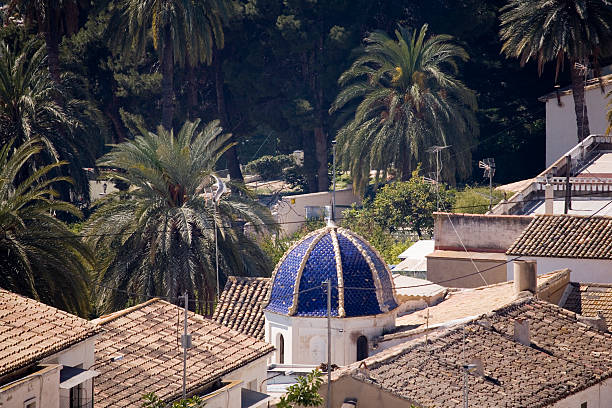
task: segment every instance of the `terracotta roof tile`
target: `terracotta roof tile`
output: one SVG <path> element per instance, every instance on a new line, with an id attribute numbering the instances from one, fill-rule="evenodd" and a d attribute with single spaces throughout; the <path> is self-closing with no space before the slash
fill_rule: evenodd
<path id="1" fill-rule="evenodd" d="M 469 375 L 470 403 L 476 406 L 532 407 L 548 406 L 555 402 L 612 376 L 612 334 L 598 331 L 576 321 L 576 315 L 548 303 L 531 298 L 512 303 L 503 308 L 431 337 L 427 344 L 422 340 L 410 342 L 385 351 L 365 360 L 368 368 L 367 372 L 359 369 L 354 364 L 335 374 L 335 378 L 348 374 L 361 381 L 372 383 L 396 395 L 424 406 L 456 406 L 463 401 L 463 364 L 479 359 L 482 363 L 484 375 Z M 528 319 L 531 345 L 526 347 L 513 339 L 514 322 L 518 319 Z"/>
<path id="2" fill-rule="evenodd" d="M 612 217 L 596 216 L 591 217 L 571 215 L 537 215 L 534 219 L 511 246 L 506 253 L 515 256 L 562 257 L 575 258 L 612 259 Z"/>
<path id="3" fill-rule="evenodd" d="M 580 283 L 570 282 L 569 292 L 564 304 L 560 305 L 564 308 L 587 317 L 596 317 L 598 310 L 602 312 L 608 325 L 612 327 L 612 284 L 590 283 Z"/>
<path id="4" fill-rule="evenodd" d="M 0 289 L 0 376 L 31 364 L 96 334 L 98 330 L 95 326 L 84 319 L 31 299 Z"/>
<path id="5" fill-rule="evenodd" d="M 429 327 L 444 323 L 476 316 L 486 313 L 506 305 L 516 299 L 516 295 L 513 289 L 513 282 L 511 281 L 470 289 L 465 289 L 454 292 L 449 292 L 443 301 L 435 305 L 428 308 L 429 312 Z M 427 324 L 427 314 L 426 310 L 419 310 L 396 319 L 396 326 L 418 327 Z M 537 276 L 538 289 L 559 275 L 567 273 L 565 270 L 560 270 Z"/>
<path id="6" fill-rule="evenodd" d="M 96 380 L 96 406 L 118 408 L 140 403 L 142 394 L 154 391 L 161 399 L 172 399 L 180 394 L 182 387 L 182 361 L 183 351 L 180 345 L 180 337 L 183 331 L 183 309 L 158 298 L 97 320 L 103 330 L 96 348 L 96 362 L 94 369 L 100 373 Z M 187 390 L 194 390 L 220 378 L 230 372 L 273 351 L 273 346 L 218 324 L 199 315 L 189 312 L 188 329 L 192 336 L 193 347 L 188 350 L 187 371 Z M 112 363 L 111 358 L 120 355 L 124 358 Z"/>
<path id="7" fill-rule="evenodd" d="M 221 296 L 212 318 L 218 323 L 233 329 L 262 340 L 264 339 L 264 329 L 265 323 L 263 310 L 269 294 L 271 278 L 233 277 L 229 277 Z"/>

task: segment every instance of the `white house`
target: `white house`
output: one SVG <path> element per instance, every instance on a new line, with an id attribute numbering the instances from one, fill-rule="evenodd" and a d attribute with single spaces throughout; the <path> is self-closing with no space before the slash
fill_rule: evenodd
<path id="1" fill-rule="evenodd" d="M 606 216 L 589 216 L 567 215 L 537 215 L 508 250 L 506 254 L 508 262 L 518 257 L 522 260 L 536 260 L 538 275 L 560 269 L 567 268 L 572 271 L 572 278 L 579 282 L 612 283 L 612 217 Z M 508 281 L 513 278 L 513 261 L 506 264 Z"/>
<path id="2" fill-rule="evenodd" d="M 560 157 L 578 143 L 576 119 L 572 90 L 568 87 L 548 94 L 538 99 L 546 104 L 546 167 L 550 166 Z M 608 101 L 606 97 L 612 83 L 612 74 L 588 80 L 585 89 L 585 98 L 589 123 L 590 134 L 604 134 L 608 126 L 606 114 L 608 110 L 607 105 Z M 585 138 L 590 135 L 584 135 Z"/>
<path id="3" fill-rule="evenodd" d="M 364 240 L 350 231 L 331 224 L 308 235 L 296 243 L 283 257 L 273 272 L 269 301 L 265 310 L 265 340 L 276 347 L 274 362 L 278 364 L 319 364 L 327 361 L 327 281 L 331 281 L 331 363 L 341 366 L 366 358 L 370 352 L 371 340 L 394 327 L 398 303 L 395 297 L 392 276 L 387 266 L 376 251 Z"/>
<path id="4" fill-rule="evenodd" d="M 100 374 L 96 381 L 96 408 L 136 407 L 142 405 L 142 395 L 152 392 L 168 403 L 182 397 L 183 351 L 180 338 L 183 333 L 183 308 L 159 299 L 153 299 L 146 302 L 93 321 L 102 329 L 96 351 L 96 369 Z M 259 408 L 268 406 L 269 397 L 266 393 L 267 361 L 274 346 L 218 324 L 197 314 L 188 312 L 188 331 L 192 337 L 192 346 L 187 350 L 186 369 L 186 392 L 188 396 L 199 395 L 205 402 L 207 408 Z"/>
<path id="5" fill-rule="evenodd" d="M 90 369 L 94 363 L 94 346 L 99 329 L 87 321 L 78 317 L 28 298 L 0 289 L 0 408 L 71 408 L 92 407 L 94 390 L 93 379 L 98 373 Z"/>

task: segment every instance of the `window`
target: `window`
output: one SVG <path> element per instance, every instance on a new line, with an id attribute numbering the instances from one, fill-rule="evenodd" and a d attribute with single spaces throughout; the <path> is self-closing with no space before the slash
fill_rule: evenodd
<path id="1" fill-rule="evenodd" d="M 70 388 L 70 408 L 80 408 L 82 407 L 81 402 L 82 386 L 81 385 L 77 385 L 77 386 Z"/>
<path id="2" fill-rule="evenodd" d="M 38 408 L 36 398 L 31 398 L 25 401 L 24 402 L 24 408 Z"/>
<path id="3" fill-rule="evenodd" d="M 284 346 L 284 338 L 282 334 L 280 334 L 278 338 L 278 353 L 277 362 L 280 364 L 284 364 L 284 355 L 285 351 Z"/>
<path id="4" fill-rule="evenodd" d="M 359 361 L 364 359 L 368 357 L 368 341 L 366 337 L 362 335 L 357 340 L 357 361 Z"/>

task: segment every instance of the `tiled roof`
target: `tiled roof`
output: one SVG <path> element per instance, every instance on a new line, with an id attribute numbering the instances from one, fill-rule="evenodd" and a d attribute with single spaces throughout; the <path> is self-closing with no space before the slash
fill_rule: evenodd
<path id="1" fill-rule="evenodd" d="M 388 267 L 377 252 L 366 241 L 349 230 L 331 224 L 304 237 L 285 253 L 273 272 L 270 298 L 266 310 L 275 313 L 298 316 L 327 317 L 327 297 L 323 283 L 329 280 L 333 287 L 331 297 L 331 314 L 335 317 L 352 317 L 381 314 L 397 308 L 398 304 L 394 296 L 393 281 Z"/>
<path id="2" fill-rule="evenodd" d="M 263 310 L 269 294 L 270 282 L 270 278 L 233 277 L 229 277 L 213 315 L 213 320 L 218 323 L 243 333 L 262 340 L 264 339 L 264 332 L 265 322 Z"/>
<path id="3" fill-rule="evenodd" d="M 514 300 L 517 297 L 513 290 L 513 281 L 500 283 L 472 289 L 465 289 L 454 292 L 449 292 L 446 299 L 436 305 L 429 307 L 429 327 L 444 323 L 474 317 L 486 313 L 506 305 Z M 422 310 L 398 318 L 396 321 L 397 326 L 419 327 L 427 324 L 427 313 Z M 546 274 L 537 277 L 538 289 L 555 275 L 566 272 L 564 271 L 557 271 Z"/>
<path id="4" fill-rule="evenodd" d="M 595 216 L 591 217 L 571 215 L 538 215 L 521 234 L 506 253 L 510 255 L 546 257 L 585 258 L 600 259 L 612 259 L 612 217 Z"/>
<path id="5" fill-rule="evenodd" d="M 470 405 L 482 407 L 544 407 L 612 376 L 612 334 L 598 331 L 578 322 L 575 314 L 549 303 L 528 298 L 513 303 L 467 323 L 431 337 L 427 344 L 422 340 L 408 342 L 366 359 L 367 371 L 358 369 L 356 364 L 340 370 L 333 378 L 350 375 L 359 380 L 373 384 L 393 394 L 424 406 L 448 407 L 461 405 L 463 400 L 464 364 L 478 360 L 482 361 L 483 375 L 471 374 L 468 378 Z M 513 332 L 516 319 L 528 320 L 531 344 L 526 346 L 514 340 Z"/>
<path id="6" fill-rule="evenodd" d="M 565 301 L 561 306 L 569 310 L 587 317 L 596 317 L 598 310 L 602 312 L 609 326 L 612 326 L 612 284 L 588 283 L 580 283 L 570 282 L 569 292 Z"/>
<path id="7" fill-rule="evenodd" d="M 158 397 L 167 400 L 179 396 L 182 389 L 182 366 L 183 351 L 180 344 L 180 337 L 183 332 L 183 309 L 163 300 L 153 299 L 145 303 L 96 320 L 103 330 L 96 347 L 96 362 L 94 369 L 101 373 L 96 379 L 96 406 L 115 408 L 140 405 L 144 393 L 155 392 Z M 195 390 L 273 351 L 273 346 L 220 325 L 199 315 L 189 312 L 188 319 L 188 330 L 192 335 L 192 348 L 188 349 L 187 370 L 187 391 Z M 124 356 L 121 360 L 112 362 L 111 357 Z"/>
<path id="8" fill-rule="evenodd" d="M 98 329 L 94 325 L 83 319 L 37 301 L 0 289 L 0 376 L 34 363 L 41 359 L 67 348 L 97 333 Z"/>

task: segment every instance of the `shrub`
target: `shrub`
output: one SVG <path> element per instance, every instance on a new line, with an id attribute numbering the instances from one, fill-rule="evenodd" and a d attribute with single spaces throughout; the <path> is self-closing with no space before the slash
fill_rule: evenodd
<path id="1" fill-rule="evenodd" d="M 261 176 L 263 180 L 273 180 L 280 179 L 283 174 L 283 170 L 288 167 L 290 167 L 295 164 L 294 159 L 288 155 L 280 155 L 274 156 L 266 155 L 250 162 L 245 167 L 246 173 L 257 174 Z"/>

